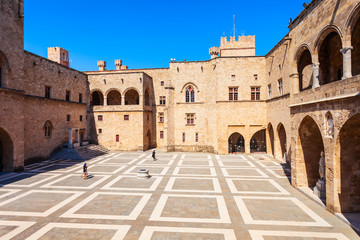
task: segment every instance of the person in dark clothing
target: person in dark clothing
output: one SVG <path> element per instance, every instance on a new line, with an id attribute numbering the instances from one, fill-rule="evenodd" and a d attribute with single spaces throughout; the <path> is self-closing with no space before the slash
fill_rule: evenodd
<path id="1" fill-rule="evenodd" d="M 157 160 L 155 156 L 155 150 L 153 150 L 152 153 L 152 157 L 154 161 Z"/>

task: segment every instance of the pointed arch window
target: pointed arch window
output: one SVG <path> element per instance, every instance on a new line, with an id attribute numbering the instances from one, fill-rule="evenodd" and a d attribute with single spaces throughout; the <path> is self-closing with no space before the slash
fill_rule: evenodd
<path id="1" fill-rule="evenodd" d="M 190 87 L 187 87 L 186 92 L 186 102 L 195 102 L 195 92 L 192 86 L 188 86 Z"/>

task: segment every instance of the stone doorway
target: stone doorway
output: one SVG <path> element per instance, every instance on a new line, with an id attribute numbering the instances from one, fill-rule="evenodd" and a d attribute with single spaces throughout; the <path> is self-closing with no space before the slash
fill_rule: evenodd
<path id="1" fill-rule="evenodd" d="M 242 135 L 236 132 L 231 135 L 228 140 L 228 144 L 229 154 L 244 153 L 245 153 L 245 141 Z"/>
<path id="2" fill-rule="evenodd" d="M 1 128 L 0 129 L 0 171 L 2 172 L 6 172 L 13 171 L 13 143 L 9 135 L 6 131 Z"/>
<path id="3" fill-rule="evenodd" d="M 267 144 L 270 145 L 270 151 L 269 153 L 274 156 L 274 133 L 272 125 L 269 123 L 268 127 L 268 131 L 270 143 L 271 144 Z"/>
<path id="4" fill-rule="evenodd" d="M 265 152 L 266 154 L 266 130 L 264 129 L 255 133 L 252 137 L 250 141 L 250 151 L 251 153 L 260 152 Z"/>
<path id="5" fill-rule="evenodd" d="M 287 160 L 286 147 L 286 134 L 284 126 L 280 123 L 278 126 L 277 131 L 279 142 L 279 150 L 280 156 L 278 156 L 279 159 L 283 159 L 285 161 Z"/>
<path id="6" fill-rule="evenodd" d="M 360 114 L 357 114 L 349 119 L 344 125 L 341 129 L 339 135 L 336 148 L 336 161 L 339 168 L 340 166 L 340 190 L 339 194 L 340 208 L 341 212 L 360 212 L 360 143 Z"/>

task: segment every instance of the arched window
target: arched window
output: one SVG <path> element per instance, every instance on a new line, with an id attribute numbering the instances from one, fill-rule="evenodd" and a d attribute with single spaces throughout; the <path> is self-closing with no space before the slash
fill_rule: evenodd
<path id="1" fill-rule="evenodd" d="M 52 128 L 52 124 L 49 120 L 45 122 L 44 127 L 44 132 L 45 138 L 51 138 L 52 129 L 53 127 Z"/>
<path id="2" fill-rule="evenodd" d="M 139 105 L 139 95 L 137 91 L 133 89 L 132 89 L 128 91 L 127 91 L 125 95 L 125 105 Z"/>
<path id="3" fill-rule="evenodd" d="M 194 90 L 192 86 L 188 86 L 190 87 L 187 87 L 186 92 L 186 102 L 195 102 L 195 94 Z"/>

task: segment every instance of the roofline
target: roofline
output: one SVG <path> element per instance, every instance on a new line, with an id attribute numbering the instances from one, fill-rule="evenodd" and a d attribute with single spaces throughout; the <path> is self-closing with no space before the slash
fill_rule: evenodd
<path id="1" fill-rule="evenodd" d="M 78 70 L 65 66 L 59 63 L 54 61 L 38 55 L 28 51 L 24 50 L 24 53 L 29 54 L 42 59 L 55 64 L 62 67 L 70 70 L 75 71 L 81 74 L 85 75 L 87 75 L 82 72 Z"/>
<path id="2" fill-rule="evenodd" d="M 301 19 L 302 18 L 305 16 L 316 7 L 319 3 L 323 1 L 324 0 L 312 0 L 304 9 L 291 23 L 289 23 L 288 27 L 290 31 L 297 26 Z"/>

